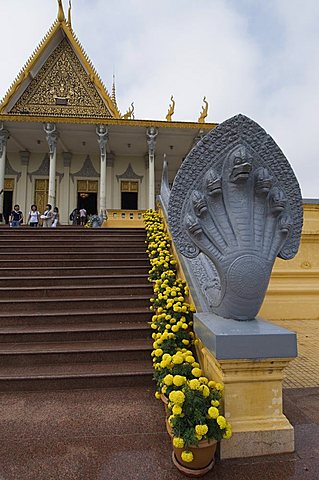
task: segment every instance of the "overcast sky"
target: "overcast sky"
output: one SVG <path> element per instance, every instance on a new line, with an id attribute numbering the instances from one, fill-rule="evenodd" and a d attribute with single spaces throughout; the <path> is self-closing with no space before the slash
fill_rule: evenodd
<path id="1" fill-rule="evenodd" d="M 300 182 L 304 198 L 319 198 L 318 112 L 319 107 L 319 0 L 72 0 L 73 28 L 110 92 L 113 70 L 116 75 L 118 105 L 123 114 L 133 100 L 135 105 L 135 118 L 165 119 L 172 93 L 176 102 L 174 120 L 197 121 L 204 94 L 209 102 L 208 122 L 221 122 L 238 113 L 242 113 L 252 118 L 270 133 L 286 155 L 293 167 Z M 16 75 L 57 16 L 57 0 L 0 0 L 1 36 L 2 43 L 1 56 L 0 97 L 4 95 Z M 66 15 L 68 1 L 64 0 Z"/>

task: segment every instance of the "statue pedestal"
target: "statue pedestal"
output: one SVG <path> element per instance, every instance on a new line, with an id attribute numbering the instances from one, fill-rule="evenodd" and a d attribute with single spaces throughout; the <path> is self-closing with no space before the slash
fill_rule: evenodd
<path id="1" fill-rule="evenodd" d="M 231 424 L 233 432 L 232 438 L 221 442 L 220 452 L 221 458 L 233 458 L 294 452 L 294 430 L 282 411 L 282 391 L 283 371 L 291 359 L 297 356 L 297 347 L 296 334 L 285 329 L 259 319 L 243 322 L 219 317 L 215 314 L 197 313 L 194 317 L 194 329 L 199 341 L 197 348 L 202 367 L 206 375 L 212 379 L 224 384 L 224 415 Z"/>

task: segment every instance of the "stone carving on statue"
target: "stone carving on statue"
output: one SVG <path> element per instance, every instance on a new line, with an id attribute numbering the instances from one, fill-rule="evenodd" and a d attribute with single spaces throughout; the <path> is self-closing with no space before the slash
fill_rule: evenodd
<path id="1" fill-rule="evenodd" d="M 255 318 L 262 303 L 268 284 L 273 264 L 277 256 L 286 259 L 293 258 L 297 252 L 300 240 L 302 224 L 302 201 L 298 182 L 286 158 L 271 137 L 257 124 L 242 114 L 228 120 L 207 134 L 193 149 L 185 160 L 176 176 L 169 198 L 168 211 L 168 220 L 175 244 L 188 265 L 188 269 L 200 285 L 207 309 L 223 317 L 244 320 Z M 211 276 L 207 276 L 207 260 L 213 263 L 218 276 L 212 282 Z M 193 258 L 198 258 L 195 269 Z"/>
<path id="2" fill-rule="evenodd" d="M 46 134 L 46 138 L 48 143 L 50 156 L 51 155 L 53 155 L 56 149 L 56 147 L 58 139 L 58 133 L 56 129 L 56 125 L 53 123 L 45 123 L 43 127 Z"/>
<path id="3" fill-rule="evenodd" d="M 8 130 L 5 129 L 4 126 L 3 122 L 0 122 L 0 157 L 2 157 L 4 150 L 5 146 L 7 145 L 7 141 L 9 138 L 9 134 Z"/>
<path id="4" fill-rule="evenodd" d="M 132 101 L 131 106 L 127 111 L 122 117 L 124 119 L 135 119 L 134 112 L 134 101 L 133 103 Z"/>
<path id="5" fill-rule="evenodd" d="M 156 143 L 156 138 L 158 134 L 158 130 L 154 127 L 149 127 L 147 130 L 147 141 L 149 153 L 150 155 L 154 155 L 155 151 Z"/>
<path id="6" fill-rule="evenodd" d="M 98 141 L 100 149 L 101 156 L 103 160 L 106 158 L 106 146 L 108 139 L 108 130 L 106 126 L 104 125 L 98 125 L 96 128 L 96 133 L 98 137 Z"/>
<path id="7" fill-rule="evenodd" d="M 169 106 L 168 112 L 166 116 L 166 121 L 170 122 L 172 121 L 172 117 L 174 113 L 175 109 L 175 102 L 172 94 L 171 98 L 171 102 L 172 102 Z"/>
<path id="8" fill-rule="evenodd" d="M 205 118 L 207 117 L 208 111 L 208 102 L 206 101 L 206 97 L 205 95 L 203 99 L 204 105 L 202 107 L 202 112 L 201 110 L 200 117 L 198 119 L 198 123 L 205 123 Z"/>

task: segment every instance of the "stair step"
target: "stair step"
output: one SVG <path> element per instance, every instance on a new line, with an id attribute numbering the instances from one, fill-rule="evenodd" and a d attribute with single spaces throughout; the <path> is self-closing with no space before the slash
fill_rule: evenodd
<path id="1" fill-rule="evenodd" d="M 0 308 L 1 312 L 26 312 L 24 311 L 39 313 L 42 311 L 50 311 L 59 312 L 67 310 L 76 310 L 106 308 L 110 310 L 118 308 L 124 305 L 128 311 L 131 307 L 142 307 L 148 301 L 149 297 L 136 295 L 132 296 L 126 295 L 109 297 L 107 296 L 96 297 L 64 298 L 40 298 L 36 299 L 32 298 L 18 299 L 0 299 Z"/>
<path id="2" fill-rule="evenodd" d="M 150 364 L 151 341 L 146 341 L 143 339 L 117 339 L 113 340 L 64 342 L 30 343 L 0 343 L 0 365 L 4 367 L 11 367 L 29 365 L 41 365 L 71 363 L 103 362 L 108 363 L 127 361 L 136 361 L 136 362 L 149 360 Z"/>
<path id="3" fill-rule="evenodd" d="M 66 363 L 62 365 L 45 365 L 13 367 L 0 367 L 0 391 L 31 390 L 40 390 L 78 388 L 121 387 L 139 384 L 146 384 L 151 386 L 152 370 L 152 366 L 149 360 L 143 360 L 136 362 L 124 361 L 120 363 L 116 362 L 105 364 L 92 362 L 88 363 L 74 364 Z"/>
<path id="4" fill-rule="evenodd" d="M 111 274 L 105 275 L 82 275 L 48 276 L 28 276 L 20 277 L 19 275 L 8 277 L 0 277 L 0 287 L 5 287 L 14 288 L 17 286 L 25 287 L 26 286 L 31 286 L 35 287 L 38 286 L 44 288 L 50 286 L 55 286 L 59 285 L 64 286 L 71 286 L 75 287 L 84 285 L 88 285 L 92 286 L 97 285 L 110 285 L 112 286 L 125 284 L 134 285 L 143 281 L 147 284 L 147 278 L 145 273 L 138 274 L 134 273 L 128 275 L 124 274 L 120 275 L 116 274 L 112 275 Z"/>
<path id="5" fill-rule="evenodd" d="M 70 324 L 66 323 L 62 324 L 36 325 L 19 325 L 0 327 L 0 353 L 1 351 L 1 343 L 42 343 L 59 342 L 94 341 L 99 341 L 104 340 L 111 341 L 119 338 L 123 341 L 129 339 L 143 339 L 149 343 L 151 336 L 151 332 L 148 323 L 135 321 L 131 322 L 126 322 L 121 323 L 111 322 L 97 323 L 91 324 L 87 323 L 77 324 Z"/>
<path id="6" fill-rule="evenodd" d="M 111 273 L 116 274 L 128 275 L 139 272 L 147 275 L 151 266 L 146 266 L 94 266 L 93 267 L 87 266 L 83 267 L 81 266 L 69 267 L 35 266 L 31 269 L 26 267 L 8 268 L 0 268 L 0 277 L 23 276 L 27 275 L 32 276 L 43 275 L 44 273 L 48 276 L 55 275 L 65 276 L 72 275 L 77 275 L 83 273 L 87 273 L 90 275 L 104 274 L 106 275 Z"/>
<path id="7" fill-rule="evenodd" d="M 68 267 L 66 268 L 73 267 L 78 268 L 78 266 L 85 267 L 100 267 L 107 266 L 105 267 L 117 266 L 121 267 L 126 266 L 138 266 L 136 267 L 144 266 L 149 269 L 150 267 L 148 260 L 144 258 L 109 258 L 107 259 L 102 256 L 100 259 L 89 259 L 84 256 L 72 259 L 67 258 L 61 259 L 57 259 L 54 254 L 51 258 L 39 259 L 37 261 L 37 265 L 44 261 L 47 268 L 57 267 L 55 268 Z M 30 268 L 30 259 L 7 259 L 2 262 L 1 267 L 6 269 L 19 268 Z"/>
<path id="8" fill-rule="evenodd" d="M 80 254 L 81 258 L 90 259 L 97 259 L 102 260 L 111 258 L 112 259 L 116 258 L 121 259 L 133 258 L 136 259 L 144 259 L 148 262 L 148 257 L 145 251 L 144 246 L 143 249 L 137 250 L 120 250 L 112 252 L 107 251 L 102 254 L 99 252 L 93 252 L 89 250 L 81 252 L 75 251 L 72 247 L 72 251 L 62 251 L 58 252 L 54 251 L 54 257 L 53 261 L 56 259 L 63 259 L 67 258 L 72 259 L 78 259 Z M 29 252 L 17 250 L 12 257 L 8 257 L 8 253 L 3 253 L 1 249 L 0 254 L 0 266 L 4 262 L 8 260 L 13 260 L 17 261 L 21 259 L 24 260 L 36 261 L 37 262 L 44 260 L 42 259 L 48 260 L 48 252 L 35 252 L 32 250 Z"/>
<path id="9" fill-rule="evenodd" d="M 83 296 L 85 297 L 114 296 L 122 294 L 126 292 L 131 296 L 135 295 L 142 296 L 152 296 L 152 289 L 150 285 L 145 282 L 144 284 L 140 284 L 132 285 L 124 283 L 120 285 L 88 285 L 76 286 L 72 285 L 40 286 L 35 286 L 15 287 L 14 292 L 14 296 L 19 299 L 32 298 L 38 299 L 45 298 L 78 298 Z M 9 299 L 12 301 L 12 287 L 0 287 L 0 299 L 4 300 Z"/>
<path id="10" fill-rule="evenodd" d="M 30 324 L 43 325 L 72 323 L 77 324 L 84 324 L 90 322 L 93 324 L 103 322 L 107 323 L 118 322 L 134 322 L 138 321 L 143 322 L 147 322 L 151 321 L 151 313 L 148 306 L 140 307 L 132 307 L 128 310 L 124 309 L 122 304 L 121 307 L 113 310 L 103 308 L 103 309 L 81 310 L 54 312 L 38 312 L 36 315 L 32 312 L 12 312 L 0 313 L 0 325 L 3 327 L 17 325 L 26 325 Z"/>

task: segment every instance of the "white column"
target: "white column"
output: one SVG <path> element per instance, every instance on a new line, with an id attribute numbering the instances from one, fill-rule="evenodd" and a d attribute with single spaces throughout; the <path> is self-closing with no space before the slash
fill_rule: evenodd
<path id="1" fill-rule="evenodd" d="M 3 221 L 3 215 L 4 193 L 4 184 L 5 168 L 7 145 L 7 141 L 9 137 L 9 132 L 5 129 L 4 128 L 3 123 L 0 123 L 0 193 L 0 221 Z"/>
<path id="2" fill-rule="evenodd" d="M 155 156 L 156 138 L 158 134 L 158 130 L 153 127 L 149 127 L 146 132 L 147 136 L 148 149 L 149 165 L 149 182 L 148 209 L 155 209 Z"/>
<path id="3" fill-rule="evenodd" d="M 45 123 L 44 126 L 44 130 L 46 134 L 47 142 L 48 142 L 50 159 L 49 176 L 48 203 L 54 208 L 56 205 L 56 181 L 55 183 L 56 177 L 56 149 L 58 137 L 58 133 L 56 130 L 55 124 L 51 123 Z"/>
<path id="4" fill-rule="evenodd" d="M 20 151 L 20 157 L 22 168 L 22 172 L 20 180 L 21 184 L 20 207 L 24 214 L 25 222 L 28 218 L 27 213 L 28 213 L 30 209 L 30 205 L 27 204 L 28 182 L 28 168 L 30 156 L 30 152 L 28 151 Z"/>
<path id="5" fill-rule="evenodd" d="M 114 154 L 112 153 L 107 153 L 106 156 L 106 208 L 109 209 L 113 208 L 113 176 L 114 158 Z"/>
<path id="6" fill-rule="evenodd" d="M 98 125 L 96 128 L 96 133 L 98 137 L 98 141 L 100 149 L 100 205 L 99 203 L 100 215 L 106 218 L 106 146 L 108 139 L 108 128 L 104 125 Z"/>
<path id="7" fill-rule="evenodd" d="M 70 168 L 72 156 L 72 152 L 63 152 L 62 155 L 63 157 L 64 173 L 62 181 L 62 199 L 60 200 L 61 204 L 60 203 L 61 209 L 61 223 L 66 224 L 70 223 L 69 222 L 70 206 L 69 202 L 70 194 Z"/>

